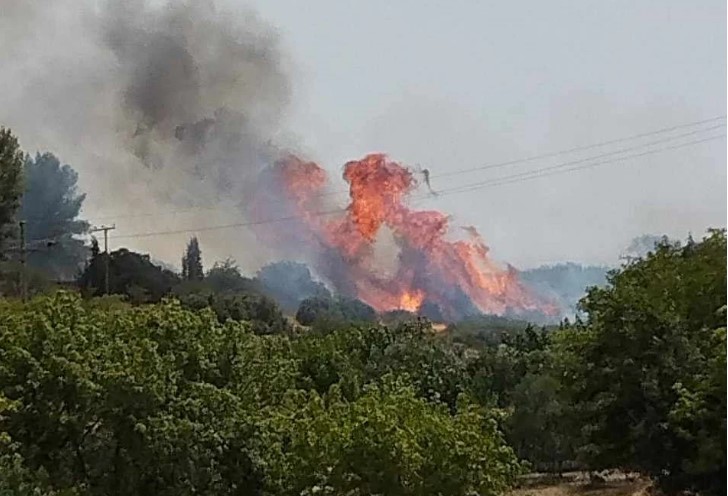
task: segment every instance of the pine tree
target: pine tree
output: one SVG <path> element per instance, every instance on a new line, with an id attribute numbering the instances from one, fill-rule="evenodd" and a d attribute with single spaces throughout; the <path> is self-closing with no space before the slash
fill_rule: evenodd
<path id="1" fill-rule="evenodd" d="M 196 237 L 192 237 L 187 245 L 185 253 L 182 259 L 182 278 L 185 280 L 202 280 L 204 276 L 201 254 L 198 241 Z"/>
<path id="2" fill-rule="evenodd" d="M 24 180 L 24 190 L 18 213 L 20 219 L 35 219 L 26 225 L 26 239 L 53 239 L 55 243 L 52 250 L 38 250 L 28 253 L 28 264 L 49 274 L 56 279 L 66 280 L 72 278 L 83 264 L 88 254 L 87 248 L 81 238 L 89 229 L 89 223 L 78 218 L 86 195 L 77 191 L 78 174 L 70 165 L 62 163 L 57 157 L 50 153 L 37 153 L 34 158 L 28 157 L 25 161 L 23 174 Z"/>
<path id="3" fill-rule="evenodd" d="M 17 140 L 10 130 L 0 127 L 0 247 L 2 247 L 4 239 L 8 234 L 8 226 L 13 220 L 20 203 L 20 198 L 22 194 L 22 176 L 24 157 Z"/>

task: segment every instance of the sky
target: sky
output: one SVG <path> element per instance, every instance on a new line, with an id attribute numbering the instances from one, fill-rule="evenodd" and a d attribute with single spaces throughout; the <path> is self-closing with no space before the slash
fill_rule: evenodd
<path id="1" fill-rule="evenodd" d="M 553 166 L 571 160 L 660 139 L 663 135 L 584 152 L 487 169 L 482 166 L 569 149 L 721 116 L 726 114 L 726 5 L 724 1 L 535 1 L 365 2 L 269 0 L 225 1 L 252 11 L 277 34 L 289 73 L 291 96 L 284 118 L 286 133 L 303 155 L 322 164 L 337 181 L 344 163 L 370 152 L 386 152 L 393 160 L 430 170 L 434 190 L 446 190 Z M 726 226 L 726 142 L 724 137 L 694 145 L 578 171 L 420 199 L 415 206 L 450 213 L 453 225 L 476 226 L 497 259 L 521 268 L 566 261 L 613 265 L 632 238 L 645 234 L 666 234 L 673 237 L 700 236 L 706 228 Z M 111 101 L 103 90 L 93 103 L 67 96 L 100 89 L 104 72 L 115 70 L 108 58 L 94 68 L 99 77 L 83 82 L 83 91 L 35 77 L 49 67 L 58 74 L 87 71 L 84 60 L 98 58 L 98 49 L 76 35 L 88 11 L 58 8 L 28 30 L 21 23 L 0 23 L 0 41 L 32 36 L 33 41 L 8 45 L 0 60 L 0 122 L 16 130 L 26 151 L 51 150 L 80 171 L 80 187 L 87 195 L 84 213 L 93 223 L 112 222 L 114 213 L 134 211 L 144 205 L 146 190 L 119 198 L 114 192 L 122 182 L 144 180 L 125 168 L 100 167 L 107 149 L 93 134 L 109 108 L 98 102 Z M 160 218 L 118 219 L 116 234 L 235 222 L 235 214 L 201 214 Z M 239 240 L 211 232 L 200 235 L 204 252 L 212 258 L 236 257 L 250 271 L 265 260 L 246 248 L 252 238 L 241 230 Z M 174 236 L 117 240 L 133 249 L 148 251 L 167 262 L 176 262 L 189 233 Z M 681 142 L 726 134 L 724 120 L 710 122 Z M 42 1 L 15 2 L 23 8 Z M 684 128 L 671 134 L 688 133 L 696 128 Z"/>
<path id="2" fill-rule="evenodd" d="M 311 2 L 253 1 L 261 16 L 277 27 L 294 63 L 295 94 L 291 128 L 299 135 L 310 154 L 335 173 L 345 161 L 372 151 L 384 151 L 396 160 L 429 168 L 435 189 L 439 188 L 437 174 L 614 139 L 726 114 L 726 4 L 722 1 L 552 1 L 354 2 L 323 0 Z M 726 143 L 724 139 L 591 169 L 431 199 L 422 206 L 448 211 L 458 223 L 476 225 L 497 257 L 523 267 L 568 260 L 592 263 L 613 263 L 632 238 L 648 232 L 685 238 L 690 232 L 699 237 L 708 226 L 726 226 Z M 453 177 L 445 186 L 478 182 L 560 162 L 547 161 Z"/>

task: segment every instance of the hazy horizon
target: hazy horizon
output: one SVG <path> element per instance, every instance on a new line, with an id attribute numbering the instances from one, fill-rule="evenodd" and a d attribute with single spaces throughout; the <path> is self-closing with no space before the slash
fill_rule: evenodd
<path id="1" fill-rule="evenodd" d="M 275 34 L 291 91 L 273 136 L 329 170 L 336 189 L 346 188 L 338 176 L 344 163 L 370 152 L 386 152 L 393 160 L 430 169 L 434 190 L 472 184 L 565 162 L 575 157 L 566 156 L 439 178 L 455 171 L 562 150 L 726 115 L 726 4 L 720 1 L 639 3 L 635 2 L 453 2 L 446 6 L 407 1 L 348 4 L 328 0 L 302 5 L 291 0 L 238 2 L 219 2 L 256 12 L 257 22 Z M 663 234 L 680 239 L 702 236 L 706 228 L 726 226 L 726 142 L 724 138 L 597 167 L 455 194 L 429 197 L 416 206 L 451 213 L 453 225 L 475 225 L 498 260 L 522 268 L 566 261 L 612 265 L 632 239 L 643 234 Z M 176 264 L 191 233 L 129 239 L 114 236 L 235 223 L 239 216 L 221 206 L 221 211 L 168 212 L 181 208 L 175 198 L 146 198 L 149 178 L 165 183 L 164 171 L 137 173 L 131 168 L 106 165 L 114 127 L 92 135 L 114 101 L 105 87 L 104 74 L 117 68 L 83 30 L 95 12 L 94 1 L 63 11 L 64 1 L 45 12 L 33 1 L 15 8 L 34 20 L 33 30 L 9 29 L 0 40 L 14 42 L 1 58 L 4 70 L 0 77 L 0 124 L 13 128 L 26 152 L 50 151 L 75 168 L 87 198 L 83 214 L 93 223 L 116 223 L 111 245 L 149 252 L 155 258 Z M 256 252 L 251 232 L 199 231 L 206 265 L 232 255 L 249 272 L 268 260 L 263 250 Z M 74 70 L 99 76 L 81 85 L 62 83 Z M 124 214 L 137 215 L 146 209 L 159 215 L 124 218 Z M 696 137 L 725 134 L 724 126 Z M 11 26 L 14 7 L 0 27 Z M 84 101 L 86 92 L 98 95 L 92 104 Z M 188 184 L 177 189 L 195 195 Z"/>

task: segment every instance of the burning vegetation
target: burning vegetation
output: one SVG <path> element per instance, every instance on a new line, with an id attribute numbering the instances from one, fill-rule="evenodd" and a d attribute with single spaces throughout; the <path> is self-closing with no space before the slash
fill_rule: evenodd
<path id="1" fill-rule="evenodd" d="M 414 210 L 407 201 L 420 184 L 411 169 L 390 160 L 384 154 L 370 154 L 362 159 L 345 163 L 343 177 L 349 186 L 349 205 L 342 209 L 327 201 L 327 173 L 315 163 L 288 156 L 261 174 L 251 210 L 259 237 L 268 245 L 292 248 L 287 255 L 304 259 L 341 294 L 362 300 L 380 312 L 400 309 L 449 320 L 480 312 L 498 315 L 532 313 L 555 315 L 556 307 L 530 293 L 520 281 L 516 270 L 509 266 L 502 268 L 488 256 L 488 248 L 475 228 L 468 227 L 459 231 L 468 234 L 464 239 L 456 239 L 448 215 L 432 210 Z M 382 263 L 382 253 L 389 254 L 393 263 Z M 268 223 L 273 212 L 273 218 L 287 221 Z"/>
<path id="2" fill-rule="evenodd" d="M 426 315 L 436 320 L 448 320 L 483 312 L 493 314 L 554 313 L 554 307 L 526 291 L 514 269 L 497 265 L 489 256 L 487 247 L 475 229 L 453 229 L 449 217 L 438 211 L 416 210 L 407 202 L 422 180 L 423 192 L 434 194 L 428 168 L 414 171 L 375 153 L 345 165 L 343 178 L 348 184 L 350 200 L 346 206 L 331 202 L 329 178 L 320 165 L 292 156 L 281 158 L 280 148 L 296 150 L 286 133 L 285 117 L 292 94 L 288 60 L 275 29 L 249 13 L 197 2 L 139 2 L 109 2 L 88 13 L 95 35 L 83 39 L 104 61 L 88 62 L 88 70 L 63 71 L 73 78 L 62 85 L 64 100 L 82 102 L 69 114 L 82 116 L 76 124 L 65 119 L 57 128 L 66 142 L 76 144 L 92 130 L 101 148 L 99 156 L 112 166 L 101 168 L 95 162 L 84 165 L 89 183 L 102 185 L 107 191 L 95 190 L 94 198 L 103 199 L 104 209 L 117 210 L 112 203 L 134 204 L 145 212 L 124 229 L 152 231 L 152 213 L 172 207 L 186 209 L 220 204 L 220 212 L 200 214 L 197 222 L 228 224 L 243 221 L 254 225 L 260 245 L 251 249 L 251 267 L 273 258 L 306 262 L 340 296 L 362 300 L 380 312 L 401 309 Z M 206 243 L 219 253 L 231 246 L 251 246 L 243 229 L 219 233 Z M 168 259 L 169 242 L 145 237 L 145 247 Z M 91 113 L 79 114 L 79 108 L 109 108 L 108 120 Z M 39 76 L 44 93 L 55 82 L 55 77 Z M 84 88 L 83 94 L 68 95 L 69 88 Z M 239 209 L 227 208 L 230 202 L 239 202 Z M 41 16 L 42 12 L 30 9 L 26 14 Z M 56 101 L 43 106 L 54 109 Z"/>

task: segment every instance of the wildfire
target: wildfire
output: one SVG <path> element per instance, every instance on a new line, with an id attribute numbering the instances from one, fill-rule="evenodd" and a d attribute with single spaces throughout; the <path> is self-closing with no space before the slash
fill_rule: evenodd
<path id="1" fill-rule="evenodd" d="M 400 309 L 416 312 L 427 308 L 439 310 L 441 318 L 452 319 L 476 312 L 499 314 L 507 312 L 537 311 L 549 314 L 556 309 L 532 296 L 518 280 L 517 272 L 511 267 L 500 268 L 488 255 L 488 248 L 474 227 L 464 228 L 468 239 L 451 241 L 446 238 L 451 233 L 449 216 L 437 211 L 415 211 L 406 205 L 407 196 L 418 187 L 418 182 L 410 169 L 390 160 L 383 154 L 370 154 L 362 159 L 345 164 L 343 177 L 349 184 L 350 204 L 333 217 L 325 201 L 327 180 L 325 171 L 316 164 L 289 157 L 274 166 L 263 178 L 254 203 L 256 216 L 263 211 L 292 216 L 297 220 L 292 227 L 284 223 L 261 226 L 260 233 L 294 249 L 292 255 L 304 255 L 337 290 L 358 298 L 380 311 Z M 383 242 L 377 237 L 385 226 L 391 232 L 396 256 L 396 267 L 392 273 L 381 274 L 374 245 Z"/>
<path id="2" fill-rule="evenodd" d="M 399 308 L 411 312 L 417 312 L 422 304 L 425 298 L 425 294 L 421 291 L 416 291 L 411 293 L 406 291 L 400 296 L 400 301 Z"/>

